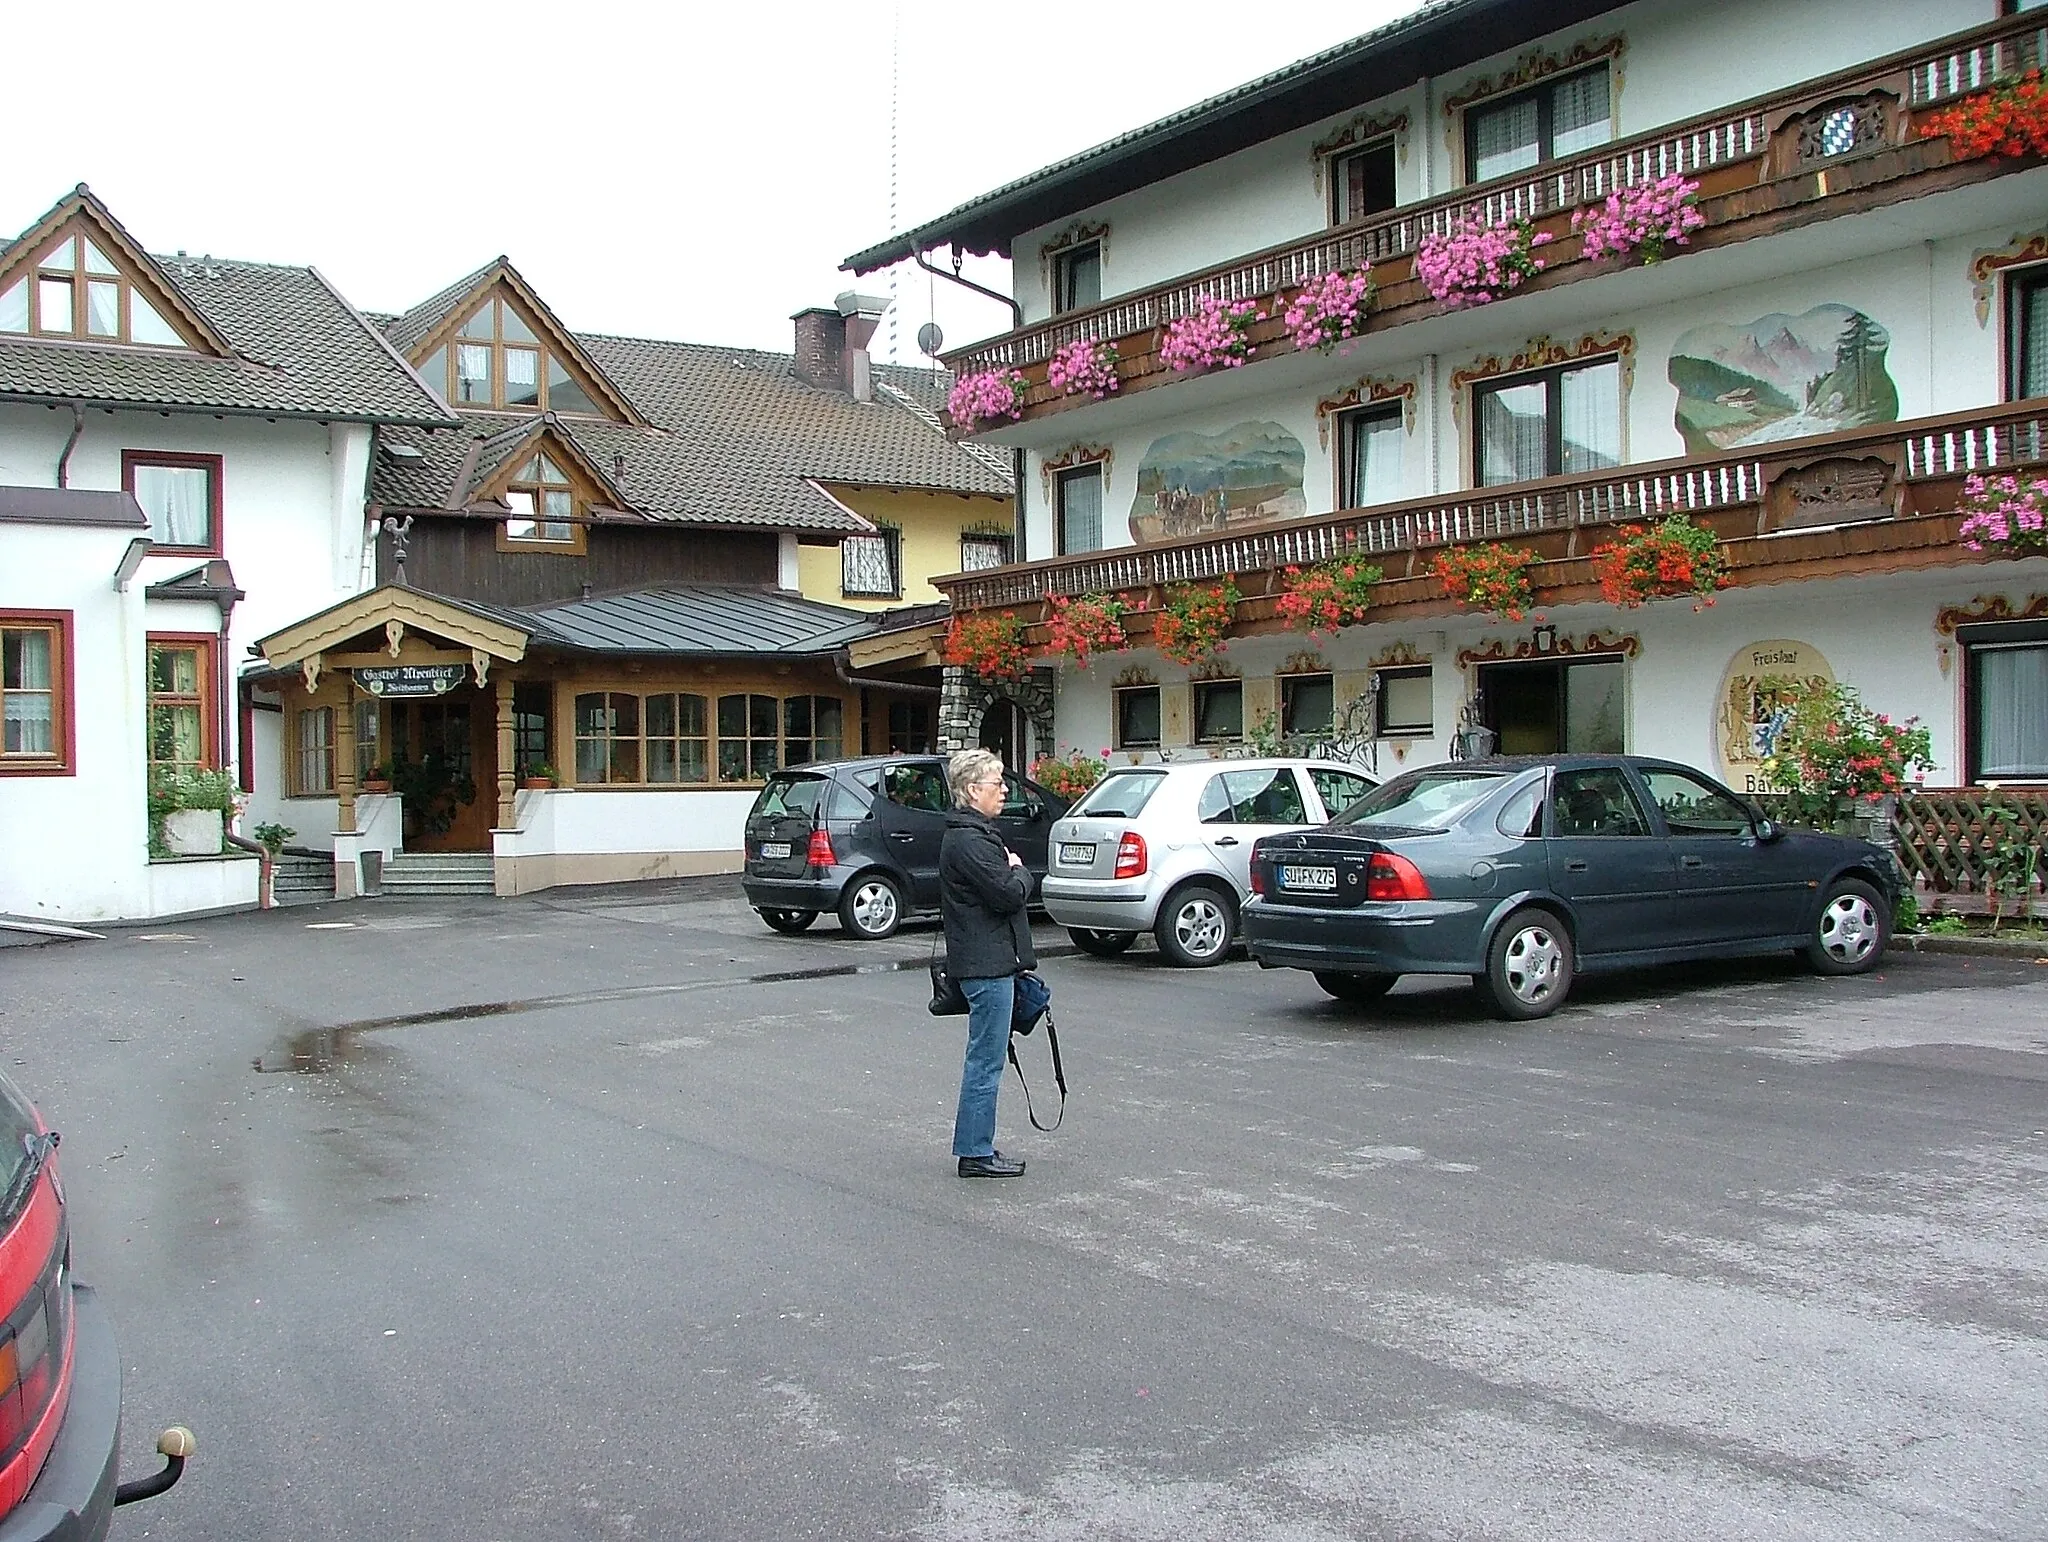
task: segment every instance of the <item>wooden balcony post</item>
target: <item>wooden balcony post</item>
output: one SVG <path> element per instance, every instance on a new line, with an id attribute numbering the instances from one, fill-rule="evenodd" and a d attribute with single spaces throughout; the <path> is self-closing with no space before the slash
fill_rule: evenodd
<path id="1" fill-rule="evenodd" d="M 497 804 L 496 829 L 512 829 L 516 781 L 514 715 L 514 681 L 502 672 L 496 680 L 497 732 Z"/>
<path id="2" fill-rule="evenodd" d="M 356 834 L 357 746 L 355 711 L 356 688 L 352 671 L 341 671 L 343 682 L 335 729 L 335 746 L 334 785 L 338 802 L 338 834 Z"/>

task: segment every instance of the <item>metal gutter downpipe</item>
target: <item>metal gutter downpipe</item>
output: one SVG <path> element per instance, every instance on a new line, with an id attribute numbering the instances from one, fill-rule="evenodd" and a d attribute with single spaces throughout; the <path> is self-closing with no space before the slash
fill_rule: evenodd
<path id="1" fill-rule="evenodd" d="M 68 464 L 74 449 L 82 436 L 83 426 L 83 409 L 76 401 L 70 404 L 73 420 L 73 427 L 58 460 L 55 475 L 55 486 L 60 489 L 68 488 Z"/>
<path id="2" fill-rule="evenodd" d="M 836 676 L 841 683 L 857 689 L 871 688 L 892 691 L 920 697 L 937 698 L 943 696 L 942 688 L 910 682 L 902 682 L 852 675 L 848 669 L 849 657 L 848 650 L 840 649 L 833 652 L 832 661 Z"/>
<path id="3" fill-rule="evenodd" d="M 948 272 L 929 263 L 922 251 L 913 251 L 912 258 L 915 264 L 929 273 L 982 296 L 1005 304 L 1011 311 L 1014 330 L 1021 330 L 1024 324 L 1021 304 L 1014 298 L 964 278 L 958 271 Z M 1012 451 L 1013 501 L 1013 561 L 1027 561 L 1025 547 L 1025 521 L 1023 495 L 1026 460 L 1025 451 L 1020 447 Z M 963 259 L 956 245 L 953 250 L 956 263 Z"/>

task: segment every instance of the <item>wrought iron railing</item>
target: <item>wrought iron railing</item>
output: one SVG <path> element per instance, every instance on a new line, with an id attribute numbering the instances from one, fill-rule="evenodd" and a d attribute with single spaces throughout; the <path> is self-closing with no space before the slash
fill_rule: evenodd
<path id="1" fill-rule="evenodd" d="M 948 354 L 945 362 L 957 373 L 1034 365 L 1074 340 L 1111 340 L 1140 334 L 1190 313 L 1205 296 L 1228 302 L 1269 296 L 1320 275 L 1412 256 L 1426 234 L 1475 218 L 1492 225 L 1514 218 L 1538 218 L 1601 200 L 1618 188 L 1677 173 L 1693 177 L 1767 156 L 1772 120 L 1789 107 L 1906 78 L 1908 108 L 1917 110 L 2039 67 L 2048 59 L 2048 21 L 2034 12 L 2013 17 L 1934 43 L 1560 161 L 1525 174 L 1447 193 L 1365 221 L 1283 244 L 1075 312 L 1066 313 Z"/>

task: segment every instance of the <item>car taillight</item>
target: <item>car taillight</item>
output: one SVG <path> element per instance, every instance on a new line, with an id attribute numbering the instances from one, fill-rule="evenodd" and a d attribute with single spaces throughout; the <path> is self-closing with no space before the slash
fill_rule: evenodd
<path id="1" fill-rule="evenodd" d="M 813 830 L 810 836 L 807 851 L 807 861 L 810 866 L 830 868 L 836 864 L 836 858 L 828 832 L 822 828 Z"/>
<path id="2" fill-rule="evenodd" d="M 11 1298 L 0 1303 L 0 1468 L 8 1481 L 20 1476 L 23 1488 L 42 1460 L 39 1453 L 25 1475 L 13 1472 L 18 1457 L 38 1443 L 45 1455 L 52 1439 L 46 1419 L 64 1386 L 66 1365 L 71 1351 L 70 1291 L 64 1223 L 52 1182 L 44 1179 L 44 1192 L 33 1200 L 10 1241 L 46 1251 L 41 1269 L 32 1277 L 17 1266 L 3 1269 Z M 0 1512 L 12 1507 L 21 1494 L 0 1491 Z"/>
<path id="3" fill-rule="evenodd" d="M 1371 900 L 1425 900 L 1431 897 L 1428 885 L 1417 867 L 1408 859 L 1392 853 L 1378 853 L 1371 858 L 1367 872 L 1366 897 Z"/>
<path id="4" fill-rule="evenodd" d="M 1121 879 L 1142 876 L 1148 869 L 1148 854 L 1145 841 L 1137 832 L 1128 831 L 1121 836 L 1117 848 L 1114 872 L 1114 877 Z"/>
<path id="5" fill-rule="evenodd" d="M 1264 897 L 1266 893 L 1266 881 L 1263 864 L 1255 853 L 1250 870 L 1250 892 L 1256 897 Z"/>

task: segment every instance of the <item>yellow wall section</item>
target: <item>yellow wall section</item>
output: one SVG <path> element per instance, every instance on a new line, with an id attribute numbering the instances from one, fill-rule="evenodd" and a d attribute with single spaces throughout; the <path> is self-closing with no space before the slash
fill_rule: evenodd
<path id="1" fill-rule="evenodd" d="M 809 599 L 859 609 L 878 609 L 940 601 L 944 596 L 928 582 L 931 577 L 960 571 L 960 535 L 971 528 L 1012 528 L 1011 500 L 995 496 L 834 484 L 828 490 L 843 503 L 876 523 L 897 525 L 902 531 L 903 592 L 900 598 L 850 597 L 841 593 L 841 561 L 838 547 L 805 545 L 799 549 L 799 578 L 802 594 Z"/>

